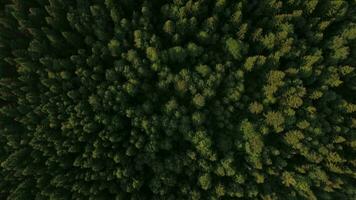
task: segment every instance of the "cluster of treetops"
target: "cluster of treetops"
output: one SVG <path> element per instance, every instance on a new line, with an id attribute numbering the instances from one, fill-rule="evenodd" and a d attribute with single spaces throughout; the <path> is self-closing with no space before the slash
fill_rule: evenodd
<path id="1" fill-rule="evenodd" d="M 178 199 L 207 200 L 253 199 L 270 200 L 332 200 L 336 199 L 349 200 L 356 198 L 356 0 L 322 0 L 119 0 L 0 0 L 0 199 L 15 200 L 132 200 L 151 199 L 174 200 Z"/>

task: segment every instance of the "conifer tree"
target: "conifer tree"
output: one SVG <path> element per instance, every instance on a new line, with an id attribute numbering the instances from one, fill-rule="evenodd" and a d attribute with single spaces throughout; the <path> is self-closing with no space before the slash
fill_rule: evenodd
<path id="1" fill-rule="evenodd" d="M 356 143 L 355 139 L 356 121 L 356 16 L 356 2 L 343 0 L 282 1 L 278 0 L 253 1 L 241 0 L 172 0 L 168 1 L 148 0 L 95 1 L 81 0 L 1 0 L 0 5 L 0 199 L 8 200 L 19 199 L 104 199 L 212 199 L 341 199 L 350 200 L 356 198 Z"/>

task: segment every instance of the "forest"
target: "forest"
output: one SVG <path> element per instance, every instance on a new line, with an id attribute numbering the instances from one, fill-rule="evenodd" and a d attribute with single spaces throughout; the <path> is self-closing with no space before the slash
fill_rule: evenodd
<path id="1" fill-rule="evenodd" d="M 238 199 L 255 200 L 356 200 L 356 0 L 0 0 L 0 200 L 229 200 Z"/>

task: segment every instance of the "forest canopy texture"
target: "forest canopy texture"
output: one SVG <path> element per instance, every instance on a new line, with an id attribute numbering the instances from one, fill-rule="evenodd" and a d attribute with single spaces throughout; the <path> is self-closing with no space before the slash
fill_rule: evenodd
<path id="1" fill-rule="evenodd" d="M 351 200 L 356 198 L 356 1 L 328 0 L 109 0 L 0 0 L 0 199 L 9 200 L 151 200 L 199 200 L 261 199 L 266 200 Z"/>

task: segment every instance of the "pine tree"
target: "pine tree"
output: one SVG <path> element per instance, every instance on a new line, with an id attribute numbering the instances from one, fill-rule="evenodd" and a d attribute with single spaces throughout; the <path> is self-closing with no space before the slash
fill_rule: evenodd
<path id="1" fill-rule="evenodd" d="M 355 1 L 278 1 L 274 0 L 258 1 L 196 0 L 150 1 L 21 0 L 4 1 L 0 5 L 0 199 L 218 199 L 355 199 L 355 154 L 356 102 L 353 93 L 356 89 L 355 50 Z"/>

